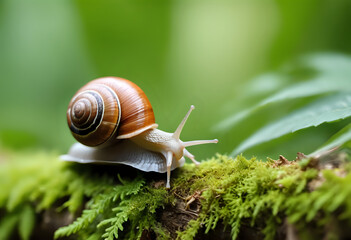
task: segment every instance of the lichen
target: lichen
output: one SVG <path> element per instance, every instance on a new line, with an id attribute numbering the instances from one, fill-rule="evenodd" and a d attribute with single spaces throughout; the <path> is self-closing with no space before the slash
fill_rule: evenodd
<path id="1" fill-rule="evenodd" d="M 274 239 L 283 225 L 293 226 L 300 236 L 316 237 L 325 233 L 306 226 L 335 226 L 339 222 L 351 226 L 351 183 L 350 164 L 344 164 L 338 168 L 328 169 L 320 169 L 309 165 L 307 160 L 287 163 L 286 159 L 261 161 L 254 158 L 248 160 L 242 156 L 238 156 L 234 159 L 221 155 L 216 156 L 197 167 L 189 164 L 172 172 L 171 190 L 167 191 L 164 187 L 165 174 L 145 173 L 126 167 L 112 166 L 83 165 L 61 162 L 55 153 L 50 154 L 46 153 L 14 155 L 0 166 L 0 239 L 9 239 L 14 235 L 26 240 L 34 236 L 40 221 L 40 215 L 51 209 L 60 212 L 68 212 L 73 221 L 63 220 L 53 236 L 57 239 L 68 236 L 74 239 L 148 239 L 152 238 L 165 239 L 193 239 L 201 235 L 210 234 L 219 228 L 229 231 L 232 239 L 236 239 L 248 228 L 254 229 L 266 239 Z M 163 215 L 173 209 L 179 209 L 178 213 L 189 214 L 182 224 L 169 227 L 166 222 L 171 214 Z M 337 234 L 337 228 L 328 228 L 330 236 Z"/>

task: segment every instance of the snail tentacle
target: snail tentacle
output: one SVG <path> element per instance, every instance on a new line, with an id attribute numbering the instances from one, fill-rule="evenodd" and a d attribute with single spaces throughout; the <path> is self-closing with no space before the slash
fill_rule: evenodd
<path id="1" fill-rule="evenodd" d="M 215 139 L 211 140 L 198 140 L 183 142 L 184 147 L 187 147 L 192 146 L 205 144 L 212 143 L 218 143 L 218 139 Z"/>
<path id="2" fill-rule="evenodd" d="M 183 152 L 184 156 L 188 157 L 196 166 L 200 165 L 200 162 L 196 161 L 194 155 L 190 153 L 187 149 L 186 150 L 185 147 Z"/>
<path id="3" fill-rule="evenodd" d="M 195 106 L 193 105 L 191 105 L 189 110 L 179 125 L 176 130 L 173 134 L 173 137 L 177 139 L 181 138 L 180 137 L 181 132 L 188 118 L 189 117 L 191 112 L 195 109 Z"/>

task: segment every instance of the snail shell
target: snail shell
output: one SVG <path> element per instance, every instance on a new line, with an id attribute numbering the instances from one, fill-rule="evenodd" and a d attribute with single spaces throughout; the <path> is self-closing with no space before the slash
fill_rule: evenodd
<path id="1" fill-rule="evenodd" d="M 67 112 L 67 121 L 72 134 L 77 141 L 87 146 L 95 147 L 108 145 L 112 143 L 117 139 L 126 139 L 135 136 L 148 129 L 157 127 L 152 107 L 144 92 L 135 84 L 128 80 L 122 78 L 112 77 L 107 77 L 94 80 L 88 83 L 79 90 L 74 96 L 69 104 Z"/>

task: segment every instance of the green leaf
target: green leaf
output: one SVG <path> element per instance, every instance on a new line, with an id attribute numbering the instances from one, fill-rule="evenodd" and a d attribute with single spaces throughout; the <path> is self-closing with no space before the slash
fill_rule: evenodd
<path id="1" fill-rule="evenodd" d="M 278 138 L 289 133 L 292 133 L 302 129 L 314 126 L 317 126 L 325 122 L 331 122 L 351 116 L 351 93 L 342 93 L 325 97 L 314 102 L 292 113 L 287 116 L 260 129 L 241 144 L 232 152 L 232 156 L 242 152 L 247 149 L 259 144 Z"/>
<path id="2" fill-rule="evenodd" d="M 4 240 L 9 239 L 10 239 L 11 235 L 13 232 L 19 219 L 18 220 L 18 216 L 14 214 L 9 214 L 8 216 L 4 217 L 0 223 L 0 239 Z"/>
<path id="3" fill-rule="evenodd" d="M 309 67 L 323 74 L 324 73 L 331 73 L 339 75 L 350 76 L 351 72 L 351 59 L 349 56 L 340 54 L 332 53 L 321 53 L 317 54 L 313 54 L 306 56 L 301 59 L 301 65 Z"/>
<path id="4" fill-rule="evenodd" d="M 22 240 L 29 240 L 33 229 L 35 224 L 35 213 L 32 207 L 28 205 L 27 205 L 23 208 L 19 222 L 19 233 L 21 237 Z"/>
<path id="5" fill-rule="evenodd" d="M 305 82 L 295 84 L 290 86 L 263 100 L 255 106 L 242 111 L 231 116 L 227 118 L 219 123 L 214 127 L 214 131 L 225 131 L 233 127 L 237 124 L 250 116 L 254 113 L 263 108 L 269 105 L 279 103 L 285 101 L 296 99 L 320 95 L 334 92 L 351 91 L 350 79 L 345 77 L 332 76 L 328 75 L 324 75 Z"/>
<path id="6" fill-rule="evenodd" d="M 330 138 L 325 144 L 315 151 L 312 153 L 308 155 L 310 156 L 315 156 L 320 154 L 333 148 L 341 146 L 346 143 L 351 141 L 351 124 L 349 124 L 337 133 Z"/>
<path id="7" fill-rule="evenodd" d="M 7 209 L 10 211 L 12 211 L 22 203 L 22 200 L 26 198 L 26 196 L 29 196 L 32 189 L 36 186 L 37 182 L 36 179 L 24 178 L 19 181 L 17 185 L 12 189 L 8 199 L 7 205 Z"/>
<path id="8" fill-rule="evenodd" d="M 327 75 L 323 75 L 325 76 L 318 77 L 309 81 L 304 82 L 293 85 L 287 88 L 280 91 L 274 95 L 262 101 L 259 105 L 260 107 L 269 104 L 277 102 L 299 98 L 306 97 L 314 96 L 327 93 L 334 92 L 343 91 L 347 91 L 351 90 L 350 79 L 349 77 L 345 78 L 346 77 L 339 77 L 332 75 L 333 76 Z"/>

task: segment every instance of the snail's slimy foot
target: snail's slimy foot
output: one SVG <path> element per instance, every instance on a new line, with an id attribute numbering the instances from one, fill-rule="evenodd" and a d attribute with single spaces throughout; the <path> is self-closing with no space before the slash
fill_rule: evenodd
<path id="1" fill-rule="evenodd" d="M 168 150 L 166 158 L 167 168 L 167 178 L 166 189 L 170 189 L 170 177 L 171 167 L 173 158 L 173 154 L 170 150 L 169 152 Z"/>

